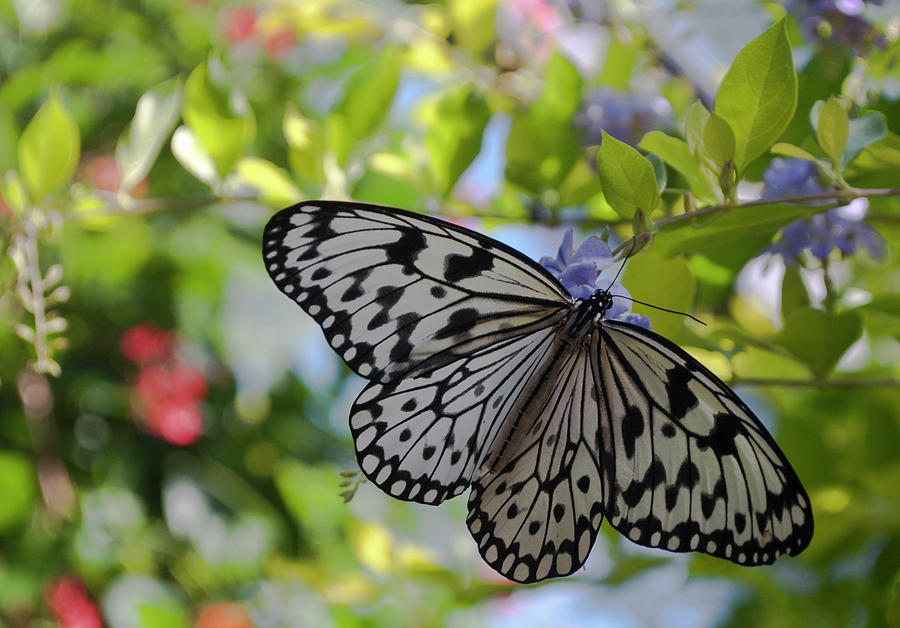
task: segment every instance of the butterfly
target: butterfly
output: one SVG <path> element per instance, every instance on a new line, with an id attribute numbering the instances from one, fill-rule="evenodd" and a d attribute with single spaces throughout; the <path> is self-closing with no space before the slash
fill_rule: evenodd
<path id="1" fill-rule="evenodd" d="M 812 540 L 813 522 L 810 501 L 793 468 L 760 421 L 727 385 L 675 344 L 643 327 L 607 318 L 614 297 L 606 290 L 597 290 L 587 298 L 575 299 L 547 269 L 505 244 L 452 223 L 398 209 L 348 202 L 318 201 L 298 204 L 276 213 L 264 228 L 263 258 L 273 283 L 320 325 L 328 342 L 353 372 L 370 381 L 353 404 L 349 420 L 358 462 L 367 478 L 394 498 L 435 505 L 469 489 L 467 525 L 483 559 L 503 576 L 523 584 L 568 575 L 584 565 L 604 517 L 618 531 L 636 544 L 677 552 L 698 551 L 745 565 L 771 564 L 779 555 L 800 553 Z"/>

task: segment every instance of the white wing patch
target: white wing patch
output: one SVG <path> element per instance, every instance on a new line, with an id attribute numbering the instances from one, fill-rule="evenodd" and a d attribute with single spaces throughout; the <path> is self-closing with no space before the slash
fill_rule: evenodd
<path id="1" fill-rule="evenodd" d="M 278 213 L 265 226 L 263 255 L 270 275 L 280 290 L 300 305 L 319 323 L 330 344 L 353 370 L 369 380 L 387 382 L 426 372 L 505 338 L 517 336 L 554 325 L 572 305 L 564 288 L 542 267 L 496 241 L 434 218 L 360 204 L 319 202 L 301 204 Z"/>
<path id="2" fill-rule="evenodd" d="M 658 335 L 627 324 L 605 322 L 596 336 L 597 377 L 606 393 L 604 402 L 611 420 L 603 426 L 605 480 L 609 488 L 605 510 L 613 526 L 636 543 L 674 551 L 700 551 L 744 564 L 769 564 L 782 554 L 798 554 L 811 540 L 813 525 L 809 499 L 786 458 L 749 408 L 725 385 L 684 351 Z"/>

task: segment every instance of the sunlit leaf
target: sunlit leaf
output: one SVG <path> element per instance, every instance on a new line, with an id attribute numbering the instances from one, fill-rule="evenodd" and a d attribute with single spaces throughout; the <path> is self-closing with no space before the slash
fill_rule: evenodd
<path id="1" fill-rule="evenodd" d="M 740 51 L 725 76 L 716 97 L 715 113 L 729 123 L 735 135 L 735 165 L 739 173 L 750 163 L 765 152 L 778 138 L 787 127 L 793 115 L 797 101 L 797 78 L 794 70 L 790 44 L 787 38 L 785 22 L 781 20 L 751 42 Z"/>
<path id="2" fill-rule="evenodd" d="M 483 97 L 470 86 L 463 86 L 445 95 L 436 106 L 435 119 L 428 127 L 425 138 L 425 147 L 429 151 L 431 171 L 441 195 L 447 195 L 461 175 L 480 151 L 484 129 L 490 117 L 490 111 Z"/>
<path id="3" fill-rule="evenodd" d="M 849 120 L 846 109 L 837 98 L 832 97 L 822 105 L 818 118 L 816 133 L 820 147 L 830 159 L 834 169 L 839 171 L 842 156 L 848 140 Z"/>
<path id="4" fill-rule="evenodd" d="M 0 532 L 5 532 L 25 520 L 31 511 L 37 496 L 37 485 L 35 469 L 26 457 L 20 454 L 8 451 L 0 451 L 0 494 L 4 495 L 0 503 Z"/>
<path id="5" fill-rule="evenodd" d="M 805 364 L 818 377 L 825 377 L 834 367 L 852 343 L 859 338 L 862 332 L 862 320 L 859 312 L 851 311 L 836 313 L 826 312 L 808 307 L 795 309 L 787 318 L 785 324 L 778 337 L 778 343 Z"/>
<path id="6" fill-rule="evenodd" d="M 63 104 L 57 91 L 53 88 L 48 99 L 41 107 L 25 128 L 19 140 L 18 149 L 19 172 L 29 193 L 32 202 L 38 203 L 49 194 L 71 179 L 78 162 L 80 153 L 80 136 L 78 128 L 71 116 Z"/>
<path id="7" fill-rule="evenodd" d="M 656 207 L 659 201 L 659 193 L 653 167 L 637 150 L 610 136 L 604 130 L 598 161 L 598 169 L 604 196 L 617 212 L 624 218 L 631 218 L 638 209 L 648 214 Z"/>

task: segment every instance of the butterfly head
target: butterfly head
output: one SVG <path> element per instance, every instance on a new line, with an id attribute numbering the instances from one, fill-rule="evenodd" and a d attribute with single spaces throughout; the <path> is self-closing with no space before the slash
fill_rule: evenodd
<path id="1" fill-rule="evenodd" d="M 589 298 L 577 301 L 574 313 L 571 317 L 567 329 L 569 336 L 578 337 L 582 336 L 590 324 L 603 318 L 608 310 L 613 307 L 613 296 L 607 289 L 597 289 Z"/>

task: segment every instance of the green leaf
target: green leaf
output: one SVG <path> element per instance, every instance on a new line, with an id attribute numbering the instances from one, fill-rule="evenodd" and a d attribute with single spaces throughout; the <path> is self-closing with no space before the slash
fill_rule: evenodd
<path id="1" fill-rule="evenodd" d="M 288 145 L 288 160 L 292 173 L 302 181 L 317 183 L 324 182 L 323 156 L 324 142 L 321 128 L 317 123 L 303 117 L 295 107 L 289 104 L 286 108 L 282 126 L 284 135 Z"/>
<path id="2" fill-rule="evenodd" d="M 368 137 L 382 124 L 390 109 L 398 84 L 401 64 L 399 52 L 396 48 L 388 46 L 367 63 L 354 72 L 347 81 L 342 99 L 334 111 L 346 119 L 349 132 L 354 141 L 359 141 Z"/>
<path id="3" fill-rule="evenodd" d="M 546 65 L 543 73 L 544 87 L 532 106 L 531 115 L 536 120 L 556 123 L 571 120 L 580 106 L 582 85 L 581 75 L 572 63 L 559 52 L 555 52 Z"/>
<path id="4" fill-rule="evenodd" d="M 849 121 L 847 142 L 841 157 L 841 167 L 846 166 L 865 149 L 874 143 L 879 141 L 886 137 L 888 130 L 883 114 L 879 112 L 872 112 L 860 117 Z"/>
<path id="5" fill-rule="evenodd" d="M 696 290 L 696 280 L 690 270 L 686 261 L 681 257 L 665 259 L 652 252 L 643 251 L 629 259 L 624 274 L 623 283 L 636 299 L 664 308 L 686 312 L 690 312 L 693 307 Z M 632 309 L 637 312 L 648 315 L 652 322 L 652 327 L 655 332 L 668 337 L 674 335 L 683 325 L 685 317 L 678 314 L 669 313 L 636 304 Z"/>
<path id="6" fill-rule="evenodd" d="M 453 32 L 460 46 L 477 58 L 482 56 L 493 48 L 496 39 L 495 20 L 497 0 L 448 0 L 447 4 L 453 25 Z"/>
<path id="7" fill-rule="evenodd" d="M 687 179 L 693 194 L 699 199 L 713 202 L 719 200 L 709 179 L 701 170 L 697 161 L 688 145 L 682 140 L 665 134 L 659 131 L 651 131 L 644 135 L 639 145 L 643 150 L 656 154 L 671 167 L 681 173 Z"/>
<path id="8" fill-rule="evenodd" d="M 780 142 L 773 145 L 770 150 L 774 154 L 791 158 L 803 159 L 821 165 L 819 159 L 801 147 L 787 143 Z"/>
<path id="9" fill-rule="evenodd" d="M 569 122 L 554 125 L 541 122 L 528 115 L 520 115 L 513 119 L 506 147 L 506 157 L 507 161 L 505 175 L 508 182 L 516 184 L 535 195 L 542 195 L 547 189 L 557 190 L 569 173 L 579 156 L 579 141 L 577 135 Z"/>
<path id="10" fill-rule="evenodd" d="M 244 154 L 255 134 L 256 126 L 253 114 L 245 100 L 240 94 L 215 83 L 210 73 L 208 64 L 204 63 L 197 66 L 188 78 L 184 86 L 183 114 L 185 122 L 214 161 L 219 178 L 223 178 L 232 171 L 233 167 Z"/>
<path id="11" fill-rule="evenodd" d="M 127 192 L 140 182 L 149 172 L 177 119 L 181 102 L 181 83 L 178 79 L 168 81 L 143 94 L 138 101 L 135 114 L 127 135 L 121 136 L 116 147 L 115 158 L 121 175 L 120 189 Z"/>
<path id="12" fill-rule="evenodd" d="M 7 451 L 0 451 L 0 494 L 4 495 L 0 503 L 0 533 L 4 532 L 28 518 L 30 514 L 37 495 L 37 487 L 36 474 L 32 464 L 24 455 Z"/>
<path id="13" fill-rule="evenodd" d="M 665 257 L 669 257 L 701 250 L 758 235 L 772 235 L 780 228 L 796 220 L 802 219 L 822 210 L 806 207 L 783 204 L 757 206 L 743 210 L 724 211 L 712 216 L 703 217 L 691 222 L 686 221 L 671 224 L 664 227 L 654 237 L 654 251 Z"/>
<path id="14" fill-rule="evenodd" d="M 261 201 L 272 206 L 284 206 L 298 202 L 302 196 L 285 171 L 267 160 L 256 157 L 244 157 L 237 164 L 235 170 L 242 180 L 257 189 Z"/>
<path id="15" fill-rule="evenodd" d="M 787 127 L 793 115 L 797 101 L 797 77 L 794 69 L 790 45 L 787 37 L 785 23 L 782 19 L 744 47 L 738 54 L 725 76 L 716 96 L 715 113 L 729 123 L 735 135 L 735 168 L 741 174 L 748 164 L 761 155 L 775 142 Z"/>
<path id="16" fill-rule="evenodd" d="M 424 142 L 425 146 L 429 153 L 431 171 L 440 194 L 446 197 L 450 192 L 458 179 L 479 153 L 484 129 L 490 118 L 490 111 L 483 97 L 470 86 L 466 85 L 451 92 L 442 98 L 436 108 L 434 122 L 428 126 Z"/>
<path id="17" fill-rule="evenodd" d="M 714 166 L 714 172 L 720 173 L 727 162 L 734 159 L 735 153 L 735 139 L 734 134 L 729 124 L 716 114 L 712 114 L 708 119 L 703 131 L 701 146 L 701 154 L 712 162 Z"/>
<path id="18" fill-rule="evenodd" d="M 702 142 L 704 130 L 711 114 L 699 100 L 696 100 L 688 109 L 685 115 L 685 137 L 691 152 L 695 154 L 699 152 Z"/>
<path id="19" fill-rule="evenodd" d="M 0 183 L 0 195 L 15 215 L 21 217 L 28 203 L 27 193 L 20 176 L 15 170 L 9 170 L 4 174 L 3 179 Z"/>
<path id="20" fill-rule="evenodd" d="M 830 313 L 808 307 L 795 309 L 787 319 L 777 339 L 778 344 L 806 365 L 816 377 L 823 378 L 830 373 L 845 352 L 862 335 L 862 318 L 858 311 L 849 311 L 838 313 Z"/>
<path id="21" fill-rule="evenodd" d="M 189 617 L 186 610 L 173 601 L 165 601 L 156 604 L 152 603 L 143 603 L 138 605 L 138 624 L 139 628 L 187 628 L 190 624 Z"/>
<path id="22" fill-rule="evenodd" d="M 796 310 L 807 307 L 810 305 L 807 291 L 800 274 L 799 269 L 795 266 L 786 266 L 785 273 L 782 283 L 781 296 L 781 310 L 782 316 L 786 319 Z"/>
<path id="23" fill-rule="evenodd" d="M 657 155 L 649 152 L 645 157 L 652 165 L 658 190 L 665 190 L 667 183 L 667 173 L 664 161 Z"/>
<path id="24" fill-rule="evenodd" d="M 609 203 L 621 217 L 630 219 L 638 208 L 649 215 L 659 202 L 659 192 L 653 167 L 650 162 L 632 147 L 610 136 L 604 130 L 598 158 L 598 170 L 604 195 Z"/>
<path id="25" fill-rule="evenodd" d="M 833 170 L 837 173 L 841 166 L 841 158 L 848 140 L 849 118 L 844 107 L 836 97 L 832 96 L 821 106 L 816 129 L 817 139 L 820 146 L 831 161 Z"/>
<path id="26" fill-rule="evenodd" d="M 77 165 L 80 154 L 80 138 L 79 131 L 73 119 L 63 104 L 56 90 L 52 88 L 49 99 L 43 104 L 23 131 L 18 144 L 19 172 L 33 203 L 38 203 L 46 196 L 71 179 Z"/>

